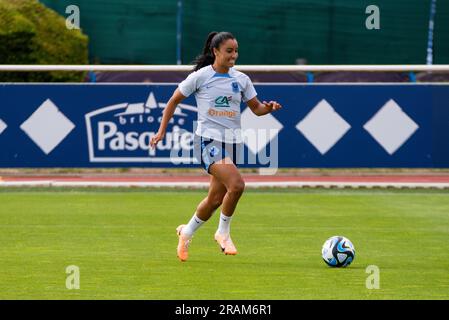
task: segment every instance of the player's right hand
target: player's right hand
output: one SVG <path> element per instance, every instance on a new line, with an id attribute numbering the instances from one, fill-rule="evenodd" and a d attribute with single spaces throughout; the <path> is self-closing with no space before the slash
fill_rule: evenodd
<path id="1" fill-rule="evenodd" d="M 158 131 L 155 135 L 151 137 L 150 141 L 150 145 L 152 149 L 154 149 L 159 141 L 160 141 L 164 138 L 165 134 L 165 132 L 160 132 Z"/>

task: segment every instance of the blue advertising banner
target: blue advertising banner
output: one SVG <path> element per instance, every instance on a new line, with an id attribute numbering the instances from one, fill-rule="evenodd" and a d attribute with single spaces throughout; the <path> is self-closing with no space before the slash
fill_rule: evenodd
<path id="1" fill-rule="evenodd" d="M 283 105 L 282 110 L 258 118 L 242 103 L 241 121 L 245 155 L 240 167 L 341 168 L 401 167 L 418 168 L 449 167 L 449 86 L 441 84 L 260 84 L 255 86 L 260 100 L 276 100 Z M 150 138 L 158 129 L 163 111 L 177 84 L 0 84 L 0 167 L 169 167 L 198 167 L 194 154 L 194 130 L 197 117 L 196 103 L 193 96 L 187 98 L 178 107 L 169 125 L 165 139 L 154 150 L 150 148 Z M 230 116 L 225 113 L 216 115 Z"/>

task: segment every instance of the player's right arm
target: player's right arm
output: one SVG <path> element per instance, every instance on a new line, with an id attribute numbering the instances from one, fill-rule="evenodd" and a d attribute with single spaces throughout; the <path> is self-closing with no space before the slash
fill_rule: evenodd
<path id="1" fill-rule="evenodd" d="M 158 132 L 153 136 L 151 137 L 150 144 L 153 149 L 154 149 L 158 142 L 164 138 L 168 124 L 174 113 L 177 106 L 182 100 L 186 98 L 180 91 L 178 87 L 174 92 L 172 96 L 169 100 L 163 112 L 163 115 Z"/>

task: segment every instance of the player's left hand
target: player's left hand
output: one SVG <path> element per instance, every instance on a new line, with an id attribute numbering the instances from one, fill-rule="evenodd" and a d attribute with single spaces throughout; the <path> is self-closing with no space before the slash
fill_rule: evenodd
<path id="1" fill-rule="evenodd" d="M 271 101 L 269 102 L 263 101 L 264 106 L 270 110 L 270 112 L 276 111 L 282 108 L 282 107 L 279 103 L 275 101 Z"/>

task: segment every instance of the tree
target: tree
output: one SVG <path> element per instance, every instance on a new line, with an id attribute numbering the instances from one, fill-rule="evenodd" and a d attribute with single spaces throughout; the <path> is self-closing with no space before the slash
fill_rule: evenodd
<path id="1" fill-rule="evenodd" d="M 36 0 L 0 0 L 0 64 L 88 64 L 88 37 L 79 30 L 75 29 L 69 30 L 66 26 L 65 18 L 59 15 Z M 2 72 L 0 76 L 0 81 L 6 81 L 10 82 L 17 81 L 42 81 L 49 82 L 82 81 L 86 73 L 78 72 Z"/>

